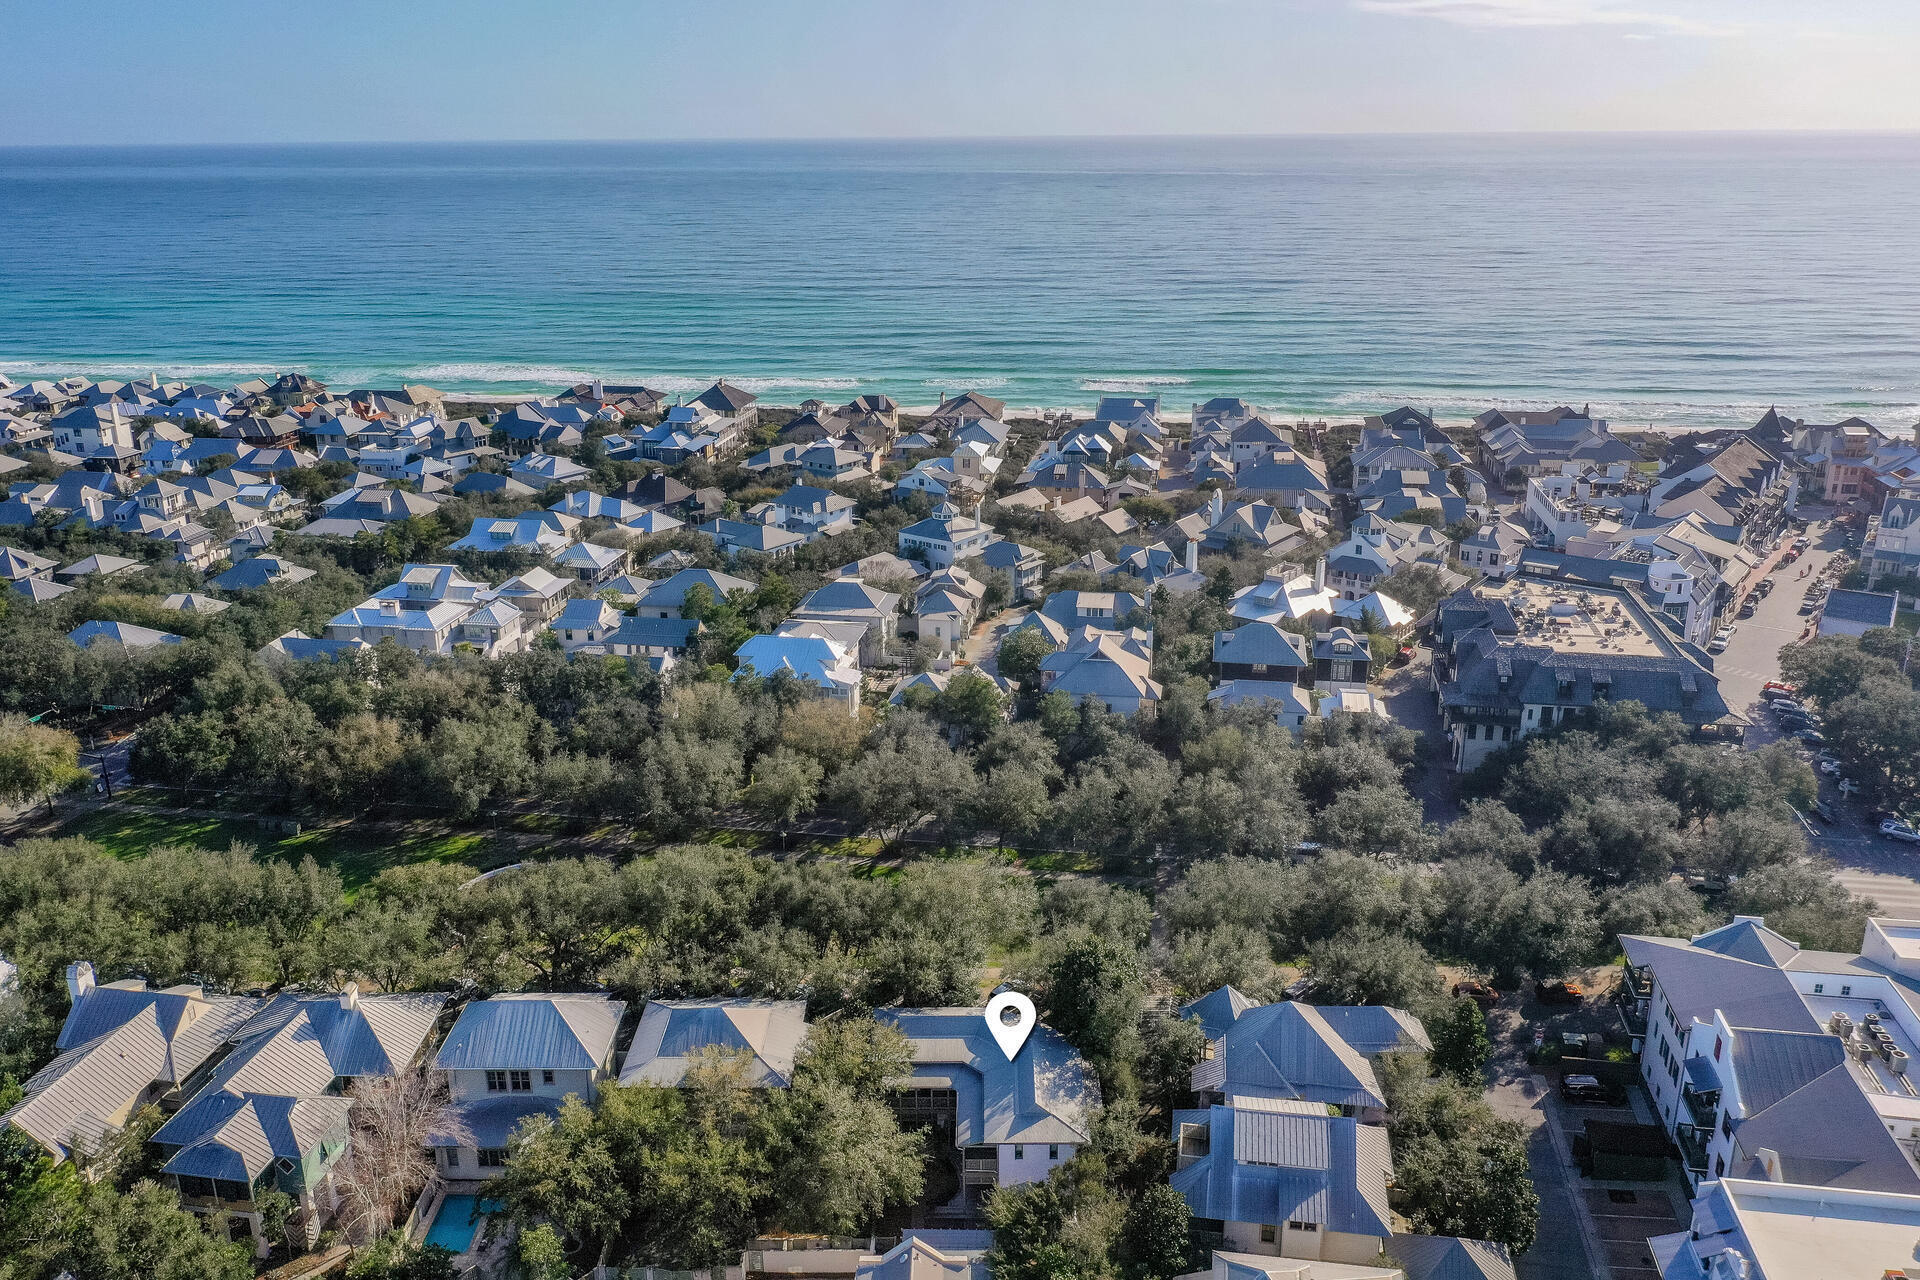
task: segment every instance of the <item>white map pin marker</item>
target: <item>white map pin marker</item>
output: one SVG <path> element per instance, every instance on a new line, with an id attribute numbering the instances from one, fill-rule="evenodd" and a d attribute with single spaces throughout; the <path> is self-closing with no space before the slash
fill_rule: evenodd
<path id="1" fill-rule="evenodd" d="M 1014 1059 L 1030 1035 L 1037 1021 L 1037 1015 L 1033 1002 L 1025 995 L 1011 990 L 995 994 L 988 1002 L 984 1012 L 984 1018 L 991 1033 L 1009 1060 Z"/>

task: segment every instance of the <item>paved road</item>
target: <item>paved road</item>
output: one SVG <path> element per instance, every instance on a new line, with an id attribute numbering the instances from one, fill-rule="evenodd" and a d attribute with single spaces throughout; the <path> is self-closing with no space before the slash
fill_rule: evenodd
<path id="1" fill-rule="evenodd" d="M 1755 731 L 1748 739 L 1757 746 L 1776 737 L 1770 721 L 1759 710 L 1759 693 L 1765 681 L 1779 679 L 1779 650 L 1798 640 L 1810 620 L 1797 612 L 1808 586 L 1823 571 L 1834 552 L 1846 544 L 1843 536 L 1818 522 L 1808 530 L 1815 544 L 1799 562 L 1773 570 L 1776 587 L 1770 596 L 1760 601 L 1753 617 L 1735 622 L 1736 633 L 1725 651 L 1716 657 L 1714 667 L 1721 691 L 1729 706 L 1755 719 Z M 1802 569 L 1811 569 L 1803 578 Z"/>
<path id="2" fill-rule="evenodd" d="M 1591 1237 L 1591 1225 L 1581 1210 L 1576 1176 L 1562 1142 L 1557 1106 L 1544 1076 L 1516 1073 L 1492 1085 L 1486 1097 L 1497 1116 L 1518 1121 L 1528 1130 L 1527 1150 L 1531 1178 L 1539 1198 L 1539 1225 L 1535 1243 L 1515 1264 L 1520 1280 L 1599 1280 L 1604 1277 L 1598 1241 Z"/>

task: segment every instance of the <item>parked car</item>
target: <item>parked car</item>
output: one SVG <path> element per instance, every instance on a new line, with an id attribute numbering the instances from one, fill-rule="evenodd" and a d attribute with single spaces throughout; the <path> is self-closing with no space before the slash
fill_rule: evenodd
<path id="1" fill-rule="evenodd" d="M 1815 801 L 1811 807 L 1814 814 L 1824 822 L 1830 824 L 1837 821 L 1837 814 L 1830 802 L 1822 799 Z"/>
<path id="2" fill-rule="evenodd" d="M 1767 681 L 1762 688 L 1762 697 L 1769 696 L 1774 693 L 1782 693 L 1789 696 L 1797 695 L 1797 686 L 1786 682 L 1778 681 Z"/>
<path id="3" fill-rule="evenodd" d="M 1614 1101 L 1614 1090 L 1603 1084 L 1595 1076 L 1584 1074 L 1572 1074 L 1561 1077 L 1560 1095 L 1563 1100 L 1571 1103 L 1608 1104 Z"/>
<path id="4" fill-rule="evenodd" d="M 1913 844 L 1920 844 L 1920 832 L 1907 822 L 1898 819 L 1890 818 L 1881 822 L 1879 828 L 1880 834 L 1897 841 Z"/>
<path id="5" fill-rule="evenodd" d="M 1806 711 L 1805 705 L 1790 697 L 1783 695 L 1770 700 L 1770 708 L 1776 715 L 1788 713 L 1802 713 Z"/>
<path id="6" fill-rule="evenodd" d="M 1836 778 L 1840 776 L 1842 766 L 1835 760 L 1823 758 L 1817 761 L 1817 766 L 1820 773 Z"/>
<path id="7" fill-rule="evenodd" d="M 1810 544 L 1810 538 L 1806 536 L 1802 536 L 1795 539 L 1792 545 L 1794 551 L 1803 552 L 1809 548 Z"/>
<path id="8" fill-rule="evenodd" d="M 1456 998 L 1465 998 L 1470 999 L 1484 1010 L 1491 1009 L 1498 1003 L 1499 997 L 1498 992 L 1486 984 L 1476 981 L 1465 981 L 1454 984 L 1451 994 Z"/>
<path id="9" fill-rule="evenodd" d="M 1737 612 L 1737 617 L 1741 619 L 1750 619 L 1756 614 L 1757 604 L 1755 598 L 1749 598 Z"/>
<path id="10" fill-rule="evenodd" d="M 1802 601 L 1797 610 L 1800 615 L 1810 615 L 1820 605 L 1820 598 L 1808 594 Z"/>
<path id="11" fill-rule="evenodd" d="M 1801 729 L 1793 735 L 1795 739 L 1808 746 L 1817 747 L 1825 746 L 1827 741 L 1819 730 L 1809 727 Z"/>
<path id="12" fill-rule="evenodd" d="M 1584 990 L 1578 983 L 1561 981 L 1550 983 L 1543 981 L 1537 981 L 1534 988 L 1535 999 L 1541 1004 L 1562 1005 L 1576 1005 L 1582 1003 L 1585 995 Z"/>

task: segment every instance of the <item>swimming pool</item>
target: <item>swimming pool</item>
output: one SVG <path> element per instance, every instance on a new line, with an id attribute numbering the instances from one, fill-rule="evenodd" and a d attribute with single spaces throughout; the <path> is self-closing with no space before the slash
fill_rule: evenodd
<path id="1" fill-rule="evenodd" d="M 449 1195 L 441 1202 L 424 1243 L 443 1247 L 456 1254 L 465 1252 L 470 1246 L 481 1218 L 500 1210 L 500 1203 L 490 1200 L 478 1200 L 473 1195 Z"/>

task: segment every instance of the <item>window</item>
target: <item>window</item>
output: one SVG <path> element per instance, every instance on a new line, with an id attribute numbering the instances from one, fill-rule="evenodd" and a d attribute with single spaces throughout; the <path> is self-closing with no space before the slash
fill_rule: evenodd
<path id="1" fill-rule="evenodd" d="M 1059 1144 L 1049 1144 L 1048 1149 L 1048 1159 L 1050 1162 L 1059 1160 Z"/>
<path id="2" fill-rule="evenodd" d="M 1815 983 L 1813 986 L 1813 993 L 1817 995 L 1823 993 L 1824 987 L 1824 983 Z"/>
<path id="3" fill-rule="evenodd" d="M 445 1167 L 449 1169 L 457 1169 L 459 1166 L 459 1150 L 456 1148 L 448 1148 L 444 1150 L 445 1160 Z"/>
<path id="4" fill-rule="evenodd" d="M 526 1070 L 511 1070 L 509 1074 L 511 1091 L 531 1091 L 531 1072 Z"/>
<path id="5" fill-rule="evenodd" d="M 485 1073 L 487 1092 L 494 1092 L 507 1091 L 508 1087 L 506 1071 L 488 1070 Z"/>
<path id="6" fill-rule="evenodd" d="M 1851 996 L 1851 985 L 1842 985 L 1840 993 L 1842 997 Z"/>
<path id="7" fill-rule="evenodd" d="M 292 1174 L 298 1166 L 292 1159 L 286 1157 L 282 1157 L 276 1162 L 276 1166 L 282 1174 Z"/>
<path id="8" fill-rule="evenodd" d="M 1274 1243 L 1276 1239 L 1276 1229 L 1273 1225 L 1267 1224 L 1262 1224 L 1260 1231 L 1260 1239 L 1262 1243 Z"/>
<path id="9" fill-rule="evenodd" d="M 484 1148 L 477 1151 L 479 1168 L 500 1168 L 505 1166 L 507 1153 L 505 1148 Z"/>
<path id="10" fill-rule="evenodd" d="M 554 1070 L 543 1070 L 542 1075 L 543 1077 L 542 1084 L 552 1086 L 555 1082 L 555 1075 Z"/>
<path id="11" fill-rule="evenodd" d="M 1288 1221 L 1287 1228 L 1292 1231 L 1314 1233 L 1318 1232 L 1318 1223 L 1299 1221 Z"/>
<path id="12" fill-rule="evenodd" d="M 1725 1114 L 1722 1118 L 1722 1122 L 1720 1127 L 1722 1135 L 1731 1139 L 1732 1132 L 1731 1119 L 1731 1114 Z"/>
<path id="13" fill-rule="evenodd" d="M 1722 1055 L 1723 1043 L 1720 1037 L 1716 1036 L 1715 1046 L 1713 1052 L 1713 1058 L 1716 1062 L 1720 1060 Z"/>
<path id="14" fill-rule="evenodd" d="M 1013 1150 L 1013 1157 L 1016 1161 L 1024 1159 L 1024 1144 L 1015 1144 Z"/>

